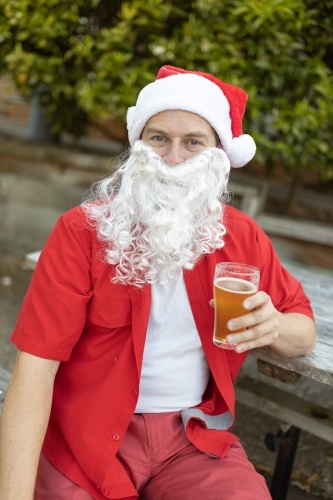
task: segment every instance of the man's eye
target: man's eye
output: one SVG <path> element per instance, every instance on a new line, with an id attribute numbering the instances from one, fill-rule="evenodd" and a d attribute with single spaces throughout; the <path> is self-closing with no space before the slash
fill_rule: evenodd
<path id="1" fill-rule="evenodd" d="M 163 142 L 164 138 L 163 136 L 154 136 L 152 139 L 158 142 Z"/>
<path id="2" fill-rule="evenodd" d="M 191 147 L 202 146 L 202 143 L 200 141 L 192 139 L 192 140 L 189 141 L 189 144 Z"/>

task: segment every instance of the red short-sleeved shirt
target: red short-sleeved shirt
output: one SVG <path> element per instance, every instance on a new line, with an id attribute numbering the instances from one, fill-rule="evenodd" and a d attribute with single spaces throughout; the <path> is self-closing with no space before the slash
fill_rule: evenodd
<path id="1" fill-rule="evenodd" d="M 142 359 L 151 301 L 151 291 L 148 285 L 141 290 L 128 286 L 110 284 L 114 268 L 102 261 L 102 248 L 95 231 L 88 227 L 83 209 L 79 207 L 68 212 L 59 219 L 43 250 L 21 309 L 12 339 L 19 349 L 40 357 L 62 361 L 56 377 L 51 415 L 43 448 L 44 453 L 59 470 L 85 489 L 97 500 L 106 498 L 136 497 L 136 492 L 126 472 L 118 460 L 116 454 L 137 403 Z M 215 264 L 222 261 L 246 262 L 261 269 L 260 288 L 270 295 L 275 306 L 280 312 L 298 312 L 313 318 L 312 310 L 300 284 L 281 265 L 268 238 L 253 220 L 231 207 L 226 207 L 224 217 L 227 230 L 224 248 L 202 258 L 192 271 L 185 271 L 184 278 L 193 314 L 212 375 L 203 403 L 196 408 L 208 415 L 234 415 L 234 396 L 233 382 L 246 355 L 217 348 L 211 341 L 215 314 L 208 303 L 212 296 L 212 287 Z M 227 430 L 206 430 L 199 422 L 192 419 L 187 426 L 188 438 L 201 450 L 222 457 L 234 438 Z"/>

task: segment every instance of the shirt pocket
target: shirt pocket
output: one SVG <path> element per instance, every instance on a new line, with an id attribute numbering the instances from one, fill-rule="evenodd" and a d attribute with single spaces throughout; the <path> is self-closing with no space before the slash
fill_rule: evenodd
<path id="1" fill-rule="evenodd" d="M 130 298 L 122 295 L 98 296 L 93 296 L 89 309 L 87 318 L 89 322 L 102 327 L 111 328 L 116 328 L 132 324 L 132 310 Z"/>

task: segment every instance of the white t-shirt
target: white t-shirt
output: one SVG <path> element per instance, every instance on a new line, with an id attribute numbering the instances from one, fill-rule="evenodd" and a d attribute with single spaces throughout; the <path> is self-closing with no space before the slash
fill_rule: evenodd
<path id="1" fill-rule="evenodd" d="M 139 397 L 136 408 L 134 413 L 153 413 L 177 411 L 194 406 L 200 403 L 209 379 L 209 369 L 195 323 L 189 302 L 182 273 L 176 281 L 171 281 L 166 285 L 152 284 L 152 302 L 149 320 L 140 382 Z"/>

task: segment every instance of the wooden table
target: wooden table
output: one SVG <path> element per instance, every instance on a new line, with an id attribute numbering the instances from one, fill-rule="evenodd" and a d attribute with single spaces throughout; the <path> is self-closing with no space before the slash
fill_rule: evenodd
<path id="1" fill-rule="evenodd" d="M 296 265 L 285 264 L 286 268 L 301 282 L 312 303 L 319 341 L 312 354 L 295 358 L 286 358 L 276 355 L 268 348 L 261 348 L 252 351 L 246 362 L 236 383 L 236 396 L 238 401 L 287 423 L 279 437 L 279 451 L 274 473 L 271 490 L 273 500 L 282 500 L 286 498 L 293 462 L 301 429 L 333 444 L 333 276 L 315 268 L 303 268 Z M 269 447 L 274 445 L 273 435 L 265 442 Z M 258 371 L 253 370 L 256 359 Z"/>
<path id="2" fill-rule="evenodd" d="M 319 341 L 314 351 L 311 355 L 294 358 L 284 358 L 276 355 L 268 348 L 257 349 L 253 354 L 258 358 L 272 363 L 275 365 L 308 377 L 314 380 L 333 386 L 333 276 L 326 275 L 310 268 L 302 268 L 295 265 L 286 264 L 285 266 L 302 284 L 307 295 L 311 301 L 315 316 L 316 325 Z"/>

